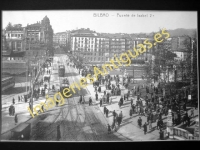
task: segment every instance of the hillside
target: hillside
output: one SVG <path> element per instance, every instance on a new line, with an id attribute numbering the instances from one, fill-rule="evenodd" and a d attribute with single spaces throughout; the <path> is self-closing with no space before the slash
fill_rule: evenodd
<path id="1" fill-rule="evenodd" d="M 177 28 L 179 29 L 172 30 L 168 30 L 168 32 L 169 32 L 171 37 L 176 36 L 180 36 L 187 35 L 191 37 L 195 36 L 194 35 L 194 33 L 196 29 L 189 29 Z"/>

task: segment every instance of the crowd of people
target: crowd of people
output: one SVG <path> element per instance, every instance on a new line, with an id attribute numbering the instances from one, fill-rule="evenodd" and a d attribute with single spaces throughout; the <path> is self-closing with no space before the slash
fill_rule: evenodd
<path id="1" fill-rule="evenodd" d="M 188 91 L 182 91 L 180 92 L 174 88 L 169 88 L 167 93 L 166 89 L 159 83 L 156 85 L 152 83 L 139 85 L 135 85 L 132 89 L 127 89 L 129 88 L 130 78 L 127 76 L 123 78 L 123 85 L 128 91 L 127 93 L 121 94 L 120 83 L 119 85 L 120 80 L 118 75 L 112 77 L 108 74 L 107 76 L 98 75 L 98 80 L 95 82 L 93 82 L 93 85 L 95 93 L 95 99 L 100 102 L 100 107 L 102 107 L 104 103 L 107 104 L 112 104 L 112 96 L 116 95 L 121 97 L 118 103 L 120 109 L 123 105 L 125 100 L 131 100 L 130 114 L 130 118 L 133 114 L 137 114 L 146 117 L 146 121 L 142 126 L 142 120 L 140 117 L 138 120 L 138 126 L 144 128 L 144 133 L 147 134 L 147 126 L 149 126 L 149 130 L 153 130 L 152 123 L 157 121 L 157 125 L 156 128 L 161 132 L 165 127 L 162 116 L 167 116 L 170 108 L 172 111 L 172 117 L 173 125 L 177 125 L 184 122 L 188 126 L 190 126 L 190 120 L 194 115 L 194 109 L 191 110 L 191 114 L 189 117 L 186 107 L 187 101 Z M 108 125 L 109 134 L 111 129 L 115 129 L 115 123 L 117 122 L 119 126 L 121 121 L 115 111 L 113 111 L 113 121 L 112 126 Z M 93 75 L 91 70 L 87 69 L 83 69 L 81 72 L 79 69 L 79 73 L 85 76 L 89 73 Z M 101 97 L 99 96 L 102 90 L 100 85 L 104 85 L 106 89 Z M 109 110 L 104 106 L 104 114 L 108 117 Z M 133 104 L 133 97 L 137 97 L 136 104 Z M 115 84 L 111 84 L 111 81 L 115 81 Z M 182 109 L 184 113 L 182 117 Z"/>

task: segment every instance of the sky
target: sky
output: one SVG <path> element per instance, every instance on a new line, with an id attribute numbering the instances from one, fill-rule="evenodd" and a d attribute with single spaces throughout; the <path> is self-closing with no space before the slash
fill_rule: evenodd
<path id="1" fill-rule="evenodd" d="M 34 11 L 31 10 L 27 11 L 2 11 L 2 27 L 5 28 L 10 21 L 13 24 L 22 24 L 23 28 L 28 24 L 32 24 L 42 20 L 46 15 L 50 19 L 50 23 L 55 33 L 60 32 L 64 32 L 67 30 L 71 30 L 83 28 L 90 28 L 90 29 L 100 33 L 129 33 L 127 34 L 134 33 L 145 33 L 156 32 L 160 29 L 165 28 L 166 30 L 170 30 L 179 28 L 192 29 L 197 29 L 197 11 L 132 11 L 134 10 L 126 11 L 118 10 L 111 11 L 105 10 L 68 10 L 58 11 L 54 10 Z"/>

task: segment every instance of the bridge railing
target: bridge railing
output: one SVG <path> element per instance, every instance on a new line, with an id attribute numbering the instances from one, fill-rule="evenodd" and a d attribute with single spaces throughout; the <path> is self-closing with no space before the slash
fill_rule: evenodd
<path id="1" fill-rule="evenodd" d="M 191 133 L 186 130 L 180 128 L 174 127 L 173 130 L 173 137 L 176 136 L 182 139 L 190 140 L 194 139 L 194 137 Z"/>

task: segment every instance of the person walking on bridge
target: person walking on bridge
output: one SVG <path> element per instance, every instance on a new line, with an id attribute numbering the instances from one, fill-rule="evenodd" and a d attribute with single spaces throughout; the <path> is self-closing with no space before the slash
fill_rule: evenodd
<path id="1" fill-rule="evenodd" d="M 13 104 L 15 104 L 15 100 L 13 96 Z"/>
<path id="2" fill-rule="evenodd" d="M 18 115 L 16 114 L 14 119 L 15 121 L 15 126 L 18 122 Z"/>
<path id="3" fill-rule="evenodd" d="M 90 96 L 89 101 L 89 106 L 92 105 L 92 98 Z"/>
<path id="4" fill-rule="evenodd" d="M 98 95 L 97 91 L 95 95 L 96 99 L 97 101 L 98 99 Z"/>
<path id="5" fill-rule="evenodd" d="M 146 134 L 147 130 L 147 125 L 145 121 L 145 124 L 143 126 L 144 130 L 144 134 Z"/>

